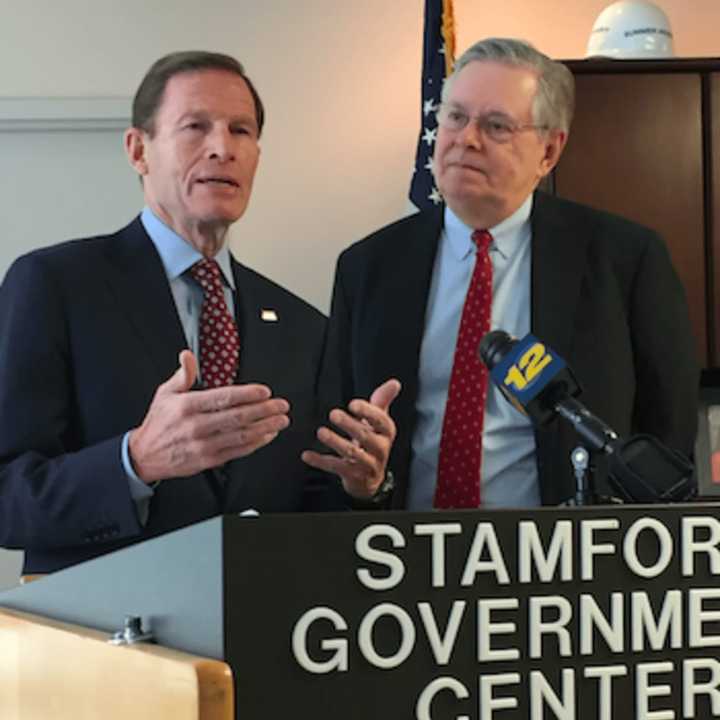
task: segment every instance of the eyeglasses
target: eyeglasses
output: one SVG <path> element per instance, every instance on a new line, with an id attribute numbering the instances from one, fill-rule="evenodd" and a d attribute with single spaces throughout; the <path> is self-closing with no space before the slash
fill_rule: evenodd
<path id="1" fill-rule="evenodd" d="M 502 143 L 508 142 L 516 133 L 527 130 L 547 130 L 548 126 L 528 124 L 524 125 L 517 124 L 504 115 L 493 113 L 477 116 L 470 116 L 455 107 L 442 104 L 439 108 L 436 116 L 438 124 L 446 130 L 456 132 L 465 128 L 471 120 L 483 131 L 485 135 L 495 142 Z"/>

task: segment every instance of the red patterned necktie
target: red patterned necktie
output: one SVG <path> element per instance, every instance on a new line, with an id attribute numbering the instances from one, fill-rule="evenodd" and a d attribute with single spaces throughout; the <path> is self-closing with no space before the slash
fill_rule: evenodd
<path id="1" fill-rule="evenodd" d="M 492 237 L 486 229 L 473 232 L 472 239 L 477 248 L 475 265 L 463 308 L 448 391 L 439 452 L 437 483 L 434 500 L 434 508 L 477 508 L 480 503 L 480 472 L 482 453 L 482 434 L 488 379 L 487 369 L 477 356 L 479 341 L 490 330 L 493 272 L 489 252 Z"/>
<path id="2" fill-rule="evenodd" d="M 201 287 L 204 294 L 199 323 L 199 342 L 200 370 L 204 387 L 211 388 L 233 384 L 238 370 L 240 345 L 238 331 L 233 317 L 229 311 L 224 296 L 221 270 L 214 259 L 205 258 L 192 266 L 190 271 L 192 276 Z"/>

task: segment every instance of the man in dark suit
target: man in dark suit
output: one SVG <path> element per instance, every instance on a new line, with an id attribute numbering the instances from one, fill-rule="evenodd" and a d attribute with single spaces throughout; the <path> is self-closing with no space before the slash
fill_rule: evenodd
<path id="1" fill-rule="evenodd" d="M 112 235 L 67 243 L 27 254 L 11 266 L 0 293 L 0 545 L 25 549 L 25 572 L 48 572 L 223 512 L 340 509 L 350 496 L 369 497 L 382 480 L 394 428 L 386 410 L 398 390 L 396 382 L 379 388 L 369 402 L 357 400 L 349 411 L 336 409 L 334 417 L 347 437 L 325 428 L 320 437 L 331 449 L 347 452 L 365 438 L 364 449 L 336 467 L 342 483 L 325 478 L 311 484 L 299 455 L 313 440 L 314 390 L 326 319 L 307 303 L 232 259 L 225 242 L 228 228 L 246 209 L 258 160 L 264 110 L 258 94 L 236 59 L 213 53 L 173 53 L 154 64 L 139 87 L 133 106 L 133 122 L 125 137 L 128 158 L 142 180 L 146 209 L 129 226 Z"/>
<path id="2" fill-rule="evenodd" d="M 332 403 L 366 393 L 385 377 L 398 377 L 404 389 L 391 411 L 399 429 L 389 463 L 397 484 L 390 505 L 396 508 L 427 509 L 432 507 L 531 506 L 560 503 L 573 495 L 575 484 L 569 457 L 579 438 L 562 423 L 537 430 L 490 385 L 477 355 L 478 340 L 490 329 L 500 328 L 519 338 L 531 332 L 565 358 L 583 386 L 583 402 L 621 435 L 645 432 L 686 453 L 692 452 L 696 425 L 698 372 L 684 295 L 663 242 L 654 232 L 617 217 L 537 192 L 538 184 L 556 165 L 567 138 L 573 109 L 574 83 L 568 69 L 520 41 L 491 39 L 474 44 L 458 61 L 444 87 L 433 159 L 433 174 L 446 206 L 417 214 L 386 227 L 345 251 L 338 261 L 323 378 L 323 394 Z M 609 491 L 600 477 L 598 491 Z"/>

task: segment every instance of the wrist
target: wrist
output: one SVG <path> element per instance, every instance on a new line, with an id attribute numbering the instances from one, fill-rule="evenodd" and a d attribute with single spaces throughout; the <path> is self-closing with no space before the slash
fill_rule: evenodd
<path id="1" fill-rule="evenodd" d="M 383 479 L 372 495 L 362 498 L 353 497 L 353 505 L 359 509 L 381 508 L 386 506 L 389 502 L 395 487 L 395 479 L 392 471 L 387 469 Z"/>
<path id="2" fill-rule="evenodd" d="M 140 454 L 138 450 L 138 428 L 135 428 L 127 433 L 127 455 L 126 460 L 135 478 L 149 485 L 153 484 L 153 479 L 147 477 L 140 460 Z"/>

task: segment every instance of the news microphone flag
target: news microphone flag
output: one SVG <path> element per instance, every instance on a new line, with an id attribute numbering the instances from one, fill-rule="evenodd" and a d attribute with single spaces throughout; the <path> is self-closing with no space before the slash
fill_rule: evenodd
<path id="1" fill-rule="evenodd" d="M 414 172 L 408 197 L 418 210 L 428 209 L 441 203 L 442 199 L 436 186 L 432 174 L 432 159 L 437 133 L 436 113 L 440 104 L 441 93 L 444 80 L 452 71 L 455 48 L 453 0 L 426 0 L 425 7 L 422 80 L 421 89 L 422 96 L 420 133 L 418 139 Z"/>

